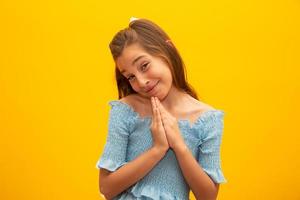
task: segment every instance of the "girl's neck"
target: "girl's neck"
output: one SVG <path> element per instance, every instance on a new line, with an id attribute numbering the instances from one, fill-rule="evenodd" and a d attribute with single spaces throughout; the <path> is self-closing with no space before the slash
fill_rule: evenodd
<path id="1" fill-rule="evenodd" d="M 187 100 L 188 94 L 185 93 L 177 89 L 176 87 L 172 86 L 169 92 L 165 98 L 164 99 L 160 99 L 162 105 L 169 111 L 175 110 L 173 109 L 176 108 L 180 105 Z"/>

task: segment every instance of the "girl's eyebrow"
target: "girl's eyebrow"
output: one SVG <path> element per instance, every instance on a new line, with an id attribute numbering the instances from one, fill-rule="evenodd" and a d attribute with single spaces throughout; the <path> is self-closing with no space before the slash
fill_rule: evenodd
<path id="1" fill-rule="evenodd" d="M 132 65 L 133 65 L 140 59 L 144 57 L 145 57 L 145 55 L 141 55 L 139 56 L 133 60 Z M 119 71 L 123 74 L 126 70 L 121 69 L 123 70 Z"/>
<path id="2" fill-rule="evenodd" d="M 145 55 L 141 55 L 139 56 L 133 60 L 132 65 L 134 65 L 140 58 L 145 57 Z"/>

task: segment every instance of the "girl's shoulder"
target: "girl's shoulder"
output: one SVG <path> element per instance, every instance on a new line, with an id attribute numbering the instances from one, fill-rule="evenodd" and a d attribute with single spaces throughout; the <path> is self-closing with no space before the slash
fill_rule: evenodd
<path id="1" fill-rule="evenodd" d="M 136 94 L 131 94 L 127 96 L 120 99 L 119 101 L 126 106 L 136 115 L 140 118 L 149 117 L 152 115 L 151 105 L 150 104 L 150 100 L 143 98 Z"/>
<path id="2" fill-rule="evenodd" d="M 129 115 L 130 114 L 135 117 L 142 117 L 144 114 L 147 107 L 137 95 L 133 94 L 132 94 L 117 100 L 113 100 L 109 101 L 109 103 L 112 107 L 116 107 L 115 110 L 120 110 L 127 111 Z"/>
<path id="3" fill-rule="evenodd" d="M 128 98 L 121 98 L 123 99 L 115 100 L 111 100 L 107 103 L 111 106 L 111 111 L 120 112 L 118 111 L 129 112 L 132 110 L 131 104 L 128 100 Z"/>
<path id="4" fill-rule="evenodd" d="M 207 103 L 206 103 L 203 101 L 196 99 L 189 95 L 187 95 L 188 98 L 191 103 L 190 105 L 194 105 L 191 107 L 196 110 L 208 111 L 211 110 L 216 110 L 216 108 L 215 108 Z"/>
<path id="5" fill-rule="evenodd" d="M 126 104 L 130 106 L 134 106 L 135 104 L 135 99 L 137 98 L 132 95 L 128 95 L 128 96 L 122 98 L 118 100 L 110 100 L 109 103 L 111 105 L 122 105 Z"/>
<path id="6" fill-rule="evenodd" d="M 127 96 L 120 99 L 119 101 L 123 103 L 127 104 L 132 107 L 134 107 L 138 104 L 137 103 L 138 96 L 133 94 L 131 94 Z"/>
<path id="7" fill-rule="evenodd" d="M 211 105 L 200 100 L 198 100 L 190 96 L 190 100 L 188 106 L 188 108 L 185 108 L 185 109 L 187 113 L 186 113 L 189 117 L 191 124 L 196 124 L 200 121 L 206 122 L 204 123 L 209 123 L 219 118 L 222 118 L 224 114 L 224 111 L 216 108 Z"/>
<path id="8" fill-rule="evenodd" d="M 126 97 L 126 99 L 122 98 L 123 99 L 115 100 L 111 100 L 107 103 L 111 106 L 109 117 L 110 121 L 112 124 L 116 123 L 120 125 L 121 124 L 126 124 L 126 127 L 132 127 L 132 123 L 133 125 L 137 116 L 134 110 L 133 109 L 130 105 L 130 103 Z"/>

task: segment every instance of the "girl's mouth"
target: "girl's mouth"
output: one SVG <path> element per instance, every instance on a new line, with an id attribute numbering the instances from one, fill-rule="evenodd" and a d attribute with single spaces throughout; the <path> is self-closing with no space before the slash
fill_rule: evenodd
<path id="1" fill-rule="evenodd" d="M 150 90 L 146 93 L 151 94 L 153 92 L 157 85 L 158 85 L 159 81 L 158 81 L 151 90 Z"/>

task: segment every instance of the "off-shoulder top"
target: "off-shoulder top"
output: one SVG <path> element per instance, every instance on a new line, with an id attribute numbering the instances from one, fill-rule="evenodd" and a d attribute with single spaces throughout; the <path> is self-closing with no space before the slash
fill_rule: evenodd
<path id="1" fill-rule="evenodd" d="M 150 128 L 152 117 L 150 116 L 142 117 L 129 105 L 118 100 L 112 100 L 108 102 L 111 107 L 109 115 L 108 133 L 103 152 L 96 164 L 97 169 L 103 168 L 112 172 L 131 161 L 147 150 L 152 147 L 152 136 Z M 218 109 L 214 109 L 203 112 L 192 125 L 188 119 L 179 119 L 178 124 L 181 134 L 185 142 L 195 159 L 211 179 L 216 183 L 226 183 L 227 181 L 224 176 L 221 169 L 220 148 L 223 130 L 223 125 L 224 111 Z M 148 174 L 117 196 L 112 200 L 128 200 L 132 199 L 139 200 L 188 200 L 190 189 L 183 175 L 179 164 L 176 158 L 174 151 L 170 148 L 165 155 L 151 170 Z"/>

